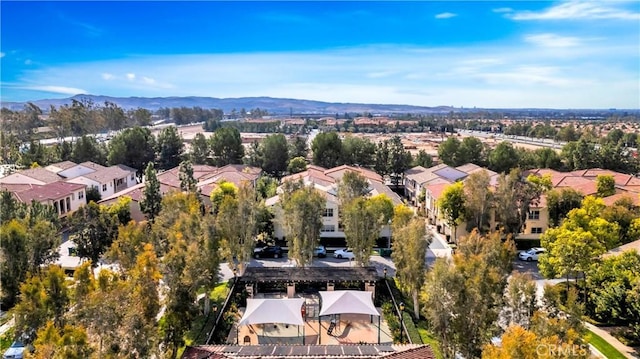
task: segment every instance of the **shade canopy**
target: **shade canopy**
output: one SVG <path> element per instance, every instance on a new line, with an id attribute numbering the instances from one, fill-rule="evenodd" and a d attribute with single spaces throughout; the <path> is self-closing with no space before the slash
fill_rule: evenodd
<path id="1" fill-rule="evenodd" d="M 321 316 L 335 314 L 364 314 L 380 316 L 373 302 L 372 292 L 362 291 L 348 291 L 320 291 L 322 302 L 321 309 L 319 315 Z"/>
<path id="2" fill-rule="evenodd" d="M 295 325 L 304 325 L 304 321 L 302 317 L 301 308 L 305 301 L 303 298 L 294 298 L 290 299 L 247 299 L 247 306 L 243 316 L 238 325 L 260 324 L 269 323 L 281 323 Z"/>

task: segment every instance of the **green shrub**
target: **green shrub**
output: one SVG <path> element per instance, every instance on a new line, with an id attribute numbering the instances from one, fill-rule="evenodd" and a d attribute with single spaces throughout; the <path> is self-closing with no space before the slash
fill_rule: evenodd
<path id="1" fill-rule="evenodd" d="M 403 316 L 404 324 L 407 330 L 407 332 L 413 344 L 422 344 L 422 340 L 420 334 L 417 329 L 411 315 L 405 311 L 404 313 L 403 311 Z"/>

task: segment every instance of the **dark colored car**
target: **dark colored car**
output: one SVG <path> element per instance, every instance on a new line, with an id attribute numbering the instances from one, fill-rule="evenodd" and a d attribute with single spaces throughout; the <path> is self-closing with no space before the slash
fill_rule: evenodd
<path id="1" fill-rule="evenodd" d="M 278 246 L 265 246 L 267 247 L 255 248 L 254 251 L 254 258 L 258 259 L 259 258 L 281 258 L 283 253 L 282 248 Z"/>

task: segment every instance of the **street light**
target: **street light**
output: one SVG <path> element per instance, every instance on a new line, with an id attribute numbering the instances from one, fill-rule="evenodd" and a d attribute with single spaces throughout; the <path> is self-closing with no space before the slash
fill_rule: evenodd
<path id="1" fill-rule="evenodd" d="M 387 268 L 385 267 L 383 271 L 384 273 L 384 277 L 386 280 L 387 276 Z"/>
<path id="2" fill-rule="evenodd" d="M 234 283 L 236 282 L 237 278 L 237 268 L 234 267 L 233 270 L 234 279 Z"/>
<path id="3" fill-rule="evenodd" d="M 392 234 L 391 229 L 391 225 L 392 221 L 390 218 L 388 221 L 389 230 L 388 243 L 387 249 L 390 249 L 391 243 L 391 236 Z"/>
<path id="4" fill-rule="evenodd" d="M 403 343 L 403 333 L 404 329 L 403 316 L 403 311 L 404 313 L 405 306 L 403 302 L 402 301 L 399 305 L 400 313 L 400 342 Z"/>

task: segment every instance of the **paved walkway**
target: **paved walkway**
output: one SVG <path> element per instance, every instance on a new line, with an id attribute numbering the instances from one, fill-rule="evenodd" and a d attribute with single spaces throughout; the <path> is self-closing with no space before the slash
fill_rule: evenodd
<path id="1" fill-rule="evenodd" d="M 633 359 L 640 359 L 640 354 L 630 347 L 623 344 L 616 338 L 611 335 L 606 331 L 600 328 L 589 323 L 585 322 L 586 328 L 593 332 L 602 338 L 611 345 L 623 354 L 626 358 Z"/>

